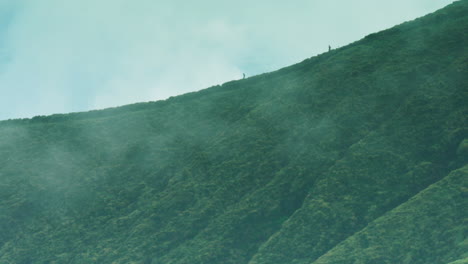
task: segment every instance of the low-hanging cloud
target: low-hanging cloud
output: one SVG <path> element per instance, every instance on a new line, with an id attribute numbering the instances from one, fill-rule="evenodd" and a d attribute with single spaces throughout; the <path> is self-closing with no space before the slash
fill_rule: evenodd
<path id="1" fill-rule="evenodd" d="M 0 120 L 61 112 L 82 111 L 108 107 L 143 101 L 157 100 L 241 78 L 243 72 L 251 75 L 276 69 L 325 51 L 329 43 L 334 47 L 345 45 L 366 35 L 427 13 L 448 4 L 448 0 L 430 4 L 423 0 L 409 2 L 401 0 L 392 2 L 363 0 L 350 1 L 300 0 L 293 2 L 247 1 L 225 2 L 210 0 L 199 1 L 101 0 L 64 1 L 60 0 L 0 0 L 0 100 Z"/>

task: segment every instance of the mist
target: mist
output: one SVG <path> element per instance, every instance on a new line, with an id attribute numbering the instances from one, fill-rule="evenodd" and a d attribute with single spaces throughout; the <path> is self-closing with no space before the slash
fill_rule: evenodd
<path id="1" fill-rule="evenodd" d="M 99 109 L 137 102 L 161 99 L 223 83 L 207 90 L 161 101 L 86 113 L 48 116 L 0 122 L 0 263 L 311 263 L 344 247 L 362 255 L 365 263 L 419 260 L 421 264 L 444 258 L 443 264 L 462 256 L 464 222 L 463 180 L 466 174 L 464 115 L 467 111 L 464 93 L 466 57 L 464 53 L 467 1 L 452 5 L 438 13 L 372 36 L 342 49 L 338 49 L 369 34 L 432 11 L 435 6 L 419 1 L 404 3 L 298 1 L 294 3 L 241 2 L 225 4 L 210 1 L 196 3 L 143 1 L 128 3 L 122 0 L 69 2 L 63 1 L 0 1 L 0 119 Z M 292 67 L 254 77 L 300 61 Z M 354 258 L 352 254 L 342 253 L 343 258 Z"/>
<path id="2" fill-rule="evenodd" d="M 242 1 L 224 3 L 210 0 L 188 3 L 181 1 L 139 1 L 107 0 L 61 1 L 57 0 L 29 1 L 1 0 L 0 8 L 0 120 L 104 108 L 139 102 L 159 100 L 241 78 L 243 73 L 250 76 L 278 69 L 326 51 L 329 45 L 336 48 L 357 40 L 369 34 L 418 17 L 442 7 L 452 1 L 395 1 L 391 2 L 362 0 L 344 2 L 340 1 L 302 0 L 291 3 L 273 3 L 265 1 L 250 2 Z"/>

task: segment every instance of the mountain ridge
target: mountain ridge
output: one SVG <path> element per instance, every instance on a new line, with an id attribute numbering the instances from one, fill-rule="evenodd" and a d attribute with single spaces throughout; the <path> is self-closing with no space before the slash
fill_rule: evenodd
<path id="1" fill-rule="evenodd" d="M 340 256 L 341 260 L 326 258 L 333 258 L 334 255 L 339 255 L 339 253 L 334 253 L 334 251 L 343 251 L 347 244 L 355 245 L 360 243 L 356 243 L 348 242 L 351 240 L 360 240 L 356 237 L 361 237 L 365 236 L 365 233 L 373 233 L 371 232 L 365 232 L 370 229 L 375 228 L 381 223 L 390 218 L 402 218 L 402 215 L 414 214 L 414 209 L 407 209 L 413 204 L 419 202 L 425 203 L 430 202 L 435 202 L 435 199 L 429 199 L 421 198 L 421 196 L 428 196 L 437 191 L 441 192 L 451 179 L 458 177 L 458 182 L 459 180 L 463 186 L 453 186 L 460 188 L 460 190 L 452 189 L 449 196 L 455 197 L 460 195 L 466 195 L 467 181 L 463 182 L 462 176 L 463 177 L 467 178 L 468 166 L 464 166 L 464 167 L 451 172 L 444 178 L 424 189 L 406 201 L 390 211 L 385 213 L 385 215 L 376 219 L 364 228 L 343 241 L 330 251 L 321 256 L 318 260 L 312 263 L 348 263 L 352 260 L 357 261 L 370 261 L 365 256 L 358 260 L 356 256 L 349 256 L 350 251 L 349 249 L 345 251 L 347 255 L 346 257 Z M 440 203 L 438 206 L 450 204 L 450 202 L 457 201 L 459 206 L 451 205 L 456 208 L 451 210 L 455 212 L 462 212 L 464 207 L 466 208 L 467 203 L 460 199 L 447 199 L 448 198 L 446 193 L 440 196 L 444 198 L 448 200 L 436 201 Z M 400 263 L 426 263 L 427 260 L 415 259 L 415 257 L 405 252 L 407 255 L 405 258 L 399 259 Z M 468 247 L 465 242 L 465 245 L 460 245 L 459 253 L 461 257 L 466 254 Z M 400 220 L 401 225 L 410 224 L 416 225 L 416 221 Z M 361 248 L 360 253 L 354 252 L 354 255 L 360 255 L 364 251 L 370 251 L 371 247 L 367 246 L 367 248 Z M 394 227 L 392 228 L 386 228 L 384 232 L 390 232 L 399 231 Z M 389 260 L 381 259 L 372 259 L 371 261 L 380 261 L 384 262 Z M 413 232 L 414 233 L 406 236 L 422 235 L 421 233 Z M 389 249 L 400 247 L 402 246 L 395 245 L 392 247 L 386 247 Z M 463 237 L 462 232 L 458 236 Z M 463 242 L 459 240 L 458 243 L 462 244 Z M 416 209 L 421 209 L 419 205 Z M 439 224 L 444 224 L 441 220 Z M 434 258 L 430 261 L 436 261 Z M 408 251 L 406 247 L 404 251 Z M 452 260 L 444 260 L 448 262 Z M 413 226 L 410 230 L 415 228 Z M 405 245 L 410 247 L 412 245 Z M 465 190 L 461 190 L 463 187 Z"/>
<path id="2" fill-rule="evenodd" d="M 466 195 L 466 177 L 459 173 L 466 171 L 467 153 L 459 150 L 468 136 L 467 81 L 467 47 L 468 4 L 466 0 L 457 2 L 430 15 L 369 36 L 345 47 L 328 52 L 283 69 L 157 102 L 137 104 L 101 111 L 0 122 L 0 262 L 11 263 L 259 263 L 348 263 L 353 259 L 359 263 L 399 263 L 446 263 L 463 259 L 459 249 L 450 245 L 466 236 L 465 213 L 450 209 L 450 218 L 430 218 L 424 209 L 413 205 L 415 212 L 411 220 L 425 219 L 420 228 L 448 242 L 436 245 L 423 243 L 425 236 L 416 241 L 421 255 L 415 260 L 414 251 L 405 251 L 394 245 L 391 252 L 382 249 L 372 250 L 375 243 L 408 243 L 409 239 L 395 236 L 390 240 L 379 234 L 392 234 L 394 230 L 377 227 L 375 223 L 392 223 L 387 216 L 424 193 L 428 198 L 420 203 L 433 205 L 431 189 L 454 171 L 459 179 L 453 192 L 437 191 L 444 200 L 466 208 L 466 202 L 454 196 L 456 192 Z M 413 233 L 408 220 L 395 231 Z M 370 235 L 374 240 L 363 243 L 362 234 Z M 431 226 L 441 219 L 450 224 Z M 437 252 L 436 261 L 428 252 Z"/>
<path id="3" fill-rule="evenodd" d="M 173 100 L 177 100 L 176 98 L 193 96 L 197 97 L 210 92 L 221 92 L 227 89 L 237 87 L 238 82 L 253 81 L 267 77 L 276 73 L 282 73 L 296 70 L 301 67 L 306 66 L 310 67 L 310 64 L 317 64 L 316 58 L 329 55 L 345 49 L 347 49 L 367 41 L 378 40 L 383 35 L 394 34 L 398 32 L 399 28 L 409 23 L 417 22 L 423 19 L 427 19 L 433 16 L 439 17 L 444 15 L 439 10 L 420 17 L 394 26 L 368 35 L 361 39 L 353 42 L 346 45 L 305 59 L 301 62 L 290 65 L 271 72 L 263 73 L 249 77 L 245 79 L 233 80 L 218 85 L 214 85 L 203 89 L 175 96 L 171 96 L 166 99 L 154 101 L 143 102 L 139 102 L 126 105 L 111 107 L 103 109 L 66 113 L 59 113 L 48 115 L 40 115 L 29 118 L 19 118 L 3 120 L 0 120 L 0 124 L 5 123 L 18 122 L 23 121 L 23 122 L 34 119 L 42 119 L 41 122 L 43 122 L 50 118 L 51 119 L 55 118 L 59 119 L 66 115 L 68 119 L 72 116 L 79 115 L 86 116 L 100 113 L 111 112 L 130 111 L 141 106 L 148 108 L 155 104 L 162 105 L 169 103 Z M 458 3 L 455 2 L 449 5 L 450 6 Z M 225 88 L 223 90 L 219 89 L 219 87 Z"/>

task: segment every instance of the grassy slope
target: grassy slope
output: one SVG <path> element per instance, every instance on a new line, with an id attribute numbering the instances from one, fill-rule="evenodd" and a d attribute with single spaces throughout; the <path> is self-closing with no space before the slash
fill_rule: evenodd
<path id="1" fill-rule="evenodd" d="M 335 263 L 409 263 L 413 264 L 422 263 L 447 263 L 457 259 L 463 255 L 467 256 L 468 251 L 466 222 L 467 220 L 465 211 L 468 206 L 467 196 L 468 192 L 468 165 L 452 172 L 440 181 L 432 185 L 409 200 L 371 223 L 365 228 L 352 236 L 318 259 L 314 264 Z"/>
<path id="2" fill-rule="evenodd" d="M 449 145 L 443 145 L 466 132 L 463 128 L 467 122 L 467 111 L 462 100 L 467 97 L 466 85 L 451 83 L 456 79 L 452 74 L 461 70 L 463 66 L 457 66 L 457 60 L 466 62 L 466 52 L 446 56 L 451 61 L 443 66 L 437 57 L 454 52 L 447 43 L 461 42 L 450 39 L 456 35 L 444 28 L 442 21 L 452 24 L 456 21 L 443 16 L 448 9 L 409 24 L 402 25 L 400 30 L 408 29 L 413 31 L 396 33 L 386 39 L 384 33 L 380 33 L 382 42 L 371 58 L 376 58 L 380 61 L 366 77 L 380 83 L 368 86 L 372 89 L 384 88 L 387 93 L 394 91 L 405 97 L 397 101 L 391 116 L 384 118 L 378 126 L 350 147 L 344 156 L 333 164 L 322 179 L 313 186 L 303 206 L 283 225 L 281 230 L 273 236 L 260 249 L 250 263 L 307 263 L 323 254 L 345 238 L 364 227 L 373 220 L 407 199 L 429 184 L 445 175 L 450 166 L 455 151 L 446 149 Z M 408 74 L 413 77 L 420 77 L 425 81 L 406 80 L 392 87 L 388 84 L 402 79 L 403 71 L 420 69 L 423 72 Z M 429 69 L 431 64 L 442 66 L 437 73 L 425 75 L 424 71 Z M 358 107 L 363 107 L 376 99 L 358 102 L 355 97 L 348 99 Z M 462 11 L 461 4 L 466 5 L 466 1 L 452 7 L 451 11 Z M 461 21 L 465 28 L 467 24 L 467 15 L 461 15 Z M 410 48 L 412 45 L 423 49 L 416 52 Z M 466 32 L 462 39 L 461 43 L 467 43 Z M 377 35 L 371 43 L 376 44 L 379 40 Z M 358 54 L 357 50 L 350 49 L 351 54 Z M 386 48 L 390 46 L 396 47 L 391 52 Z M 386 53 L 390 61 L 383 61 Z M 417 65 L 409 65 L 413 62 L 419 61 Z M 386 33 L 397 32 L 397 28 Z M 422 59 L 421 54 L 429 55 Z M 455 142 L 461 142 L 459 137 Z M 434 36 L 429 29 L 433 29 Z"/>
<path id="3" fill-rule="evenodd" d="M 467 137 L 467 61 L 467 1 L 460 1 L 430 16 L 370 36 L 349 46 L 320 55 L 276 72 L 230 83 L 163 101 L 87 113 L 41 117 L 0 123 L 0 263 L 310 263 L 377 219 L 466 163 L 466 151 L 460 142 Z M 437 254 L 448 259 L 458 254 L 455 248 L 447 248 Z M 433 229 L 429 220 L 427 228 Z"/>

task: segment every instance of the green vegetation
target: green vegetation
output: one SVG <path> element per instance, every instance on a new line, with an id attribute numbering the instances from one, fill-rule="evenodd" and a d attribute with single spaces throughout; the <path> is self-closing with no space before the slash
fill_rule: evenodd
<path id="1" fill-rule="evenodd" d="M 350 237 L 317 260 L 315 264 L 332 263 L 443 263 L 447 263 L 453 255 L 462 255 L 468 253 L 468 246 L 466 238 L 466 213 L 461 209 L 466 208 L 466 199 L 468 192 L 468 165 L 452 172 L 440 181 L 430 186 L 410 199 L 410 200 L 387 213 L 371 223 L 367 227 Z"/>
<path id="2" fill-rule="evenodd" d="M 467 242 L 468 120 L 468 0 L 462 0 L 427 16 L 369 36 L 348 46 L 328 52 L 275 72 L 237 81 L 157 102 L 143 103 L 105 110 L 0 122 L 0 263 L 92 263 L 193 264 L 230 263 L 234 264 L 389 263 L 467 263 Z"/>

